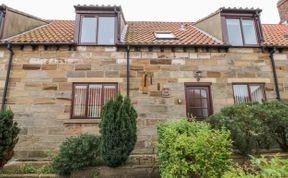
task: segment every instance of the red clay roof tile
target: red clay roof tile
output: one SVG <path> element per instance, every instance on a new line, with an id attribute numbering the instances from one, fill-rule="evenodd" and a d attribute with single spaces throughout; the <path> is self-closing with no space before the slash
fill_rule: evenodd
<path id="1" fill-rule="evenodd" d="M 48 25 L 44 25 L 42 26 L 15 36 L 10 38 L 4 39 L 0 42 L 7 42 L 26 43 L 34 42 L 37 43 L 73 43 L 74 33 L 74 21 L 68 20 L 52 20 Z"/>
<path id="2" fill-rule="evenodd" d="M 262 25 L 263 30 L 264 34 L 264 38 L 265 40 L 264 45 L 268 45 L 269 46 L 273 45 L 282 46 L 288 46 L 288 38 L 284 36 L 288 34 L 288 25 L 280 24 L 264 24 L 266 25 Z"/>
<path id="3" fill-rule="evenodd" d="M 195 27 L 194 27 L 192 22 L 140 22 L 128 22 L 128 29 L 123 44 L 134 44 L 157 45 L 223 45 L 224 43 Z M 74 37 L 74 21 L 64 20 L 53 20 L 47 25 L 45 25 L 32 30 L 13 37 L 6 39 L 4 39 L 0 42 L 28 43 L 32 42 L 39 43 L 74 43 L 73 39 Z M 262 25 L 263 29 L 264 37 L 265 41 L 262 45 L 269 45 L 288 46 L 288 38 L 283 36 L 288 34 L 288 25 L 271 24 L 273 25 L 268 24 Z M 156 39 L 154 35 L 154 31 L 168 31 L 173 32 L 177 39 L 162 40 Z"/>

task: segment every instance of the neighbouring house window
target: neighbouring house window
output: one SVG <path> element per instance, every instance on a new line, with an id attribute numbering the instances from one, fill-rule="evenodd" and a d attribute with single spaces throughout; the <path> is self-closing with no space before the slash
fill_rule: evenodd
<path id="1" fill-rule="evenodd" d="M 252 19 L 233 18 L 233 19 L 226 18 L 227 31 L 228 41 L 229 41 L 231 45 L 237 46 L 250 45 L 256 45 L 258 44 L 257 33 L 255 26 L 255 21 Z"/>
<path id="2" fill-rule="evenodd" d="M 72 111 L 72 118 L 78 119 L 85 118 L 83 119 L 96 118 L 100 118 L 103 106 L 105 103 L 107 101 L 115 96 L 117 92 L 117 84 L 113 83 L 114 84 L 96 83 L 76 83 L 78 84 L 73 84 L 73 90 Z"/>
<path id="3" fill-rule="evenodd" d="M 107 45 L 114 44 L 115 42 L 115 17 L 111 17 L 93 16 L 81 16 L 81 23 L 79 33 L 80 33 L 79 37 L 80 39 L 79 40 L 81 44 L 92 44 Z"/>
<path id="4" fill-rule="evenodd" d="M 266 98 L 264 88 L 264 84 L 233 84 L 233 91 L 235 103 L 253 102 L 259 102 L 259 103 L 263 102 Z"/>
<path id="5" fill-rule="evenodd" d="M 187 116 L 190 117 L 192 116 L 197 118 L 200 119 L 204 119 L 211 115 L 213 113 L 212 109 L 212 105 L 210 93 L 210 85 L 201 85 L 185 84 L 186 104 L 186 108 Z"/>

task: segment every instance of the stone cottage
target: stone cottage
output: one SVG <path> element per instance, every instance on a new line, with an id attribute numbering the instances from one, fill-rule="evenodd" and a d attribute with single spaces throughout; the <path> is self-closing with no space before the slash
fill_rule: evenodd
<path id="1" fill-rule="evenodd" d="M 15 158 L 19 160 L 41 160 L 46 159 L 48 150 L 55 150 L 67 137 L 85 132 L 98 134 L 102 105 L 118 91 L 125 95 L 129 95 L 139 115 L 137 119 L 138 131 L 138 141 L 133 154 L 141 163 L 155 160 L 156 123 L 175 118 L 192 117 L 202 120 L 226 106 L 241 102 L 270 100 L 277 99 L 288 99 L 288 36 L 287 15 L 288 0 L 280 0 L 278 6 L 281 19 L 280 24 L 262 24 L 260 17 L 261 9 L 223 8 L 195 22 L 164 22 L 126 21 L 121 6 L 92 6 L 80 5 L 74 6 L 76 15 L 75 21 L 65 20 L 44 20 L 3 5 L 0 8 L 0 32 L 1 36 L 0 51 L 0 95 L 3 106 L 8 105 L 15 113 L 15 117 L 21 128 L 20 140 L 16 147 Z"/>

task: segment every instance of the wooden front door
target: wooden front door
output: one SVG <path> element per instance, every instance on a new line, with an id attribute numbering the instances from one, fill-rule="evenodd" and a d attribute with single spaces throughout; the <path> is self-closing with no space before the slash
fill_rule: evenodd
<path id="1" fill-rule="evenodd" d="M 198 119 L 204 119 L 211 115 L 213 112 L 212 108 L 212 104 L 210 90 L 210 85 L 201 85 L 187 84 L 185 85 L 186 103 L 186 107 L 187 117 L 191 117 L 192 116 L 197 118 Z"/>

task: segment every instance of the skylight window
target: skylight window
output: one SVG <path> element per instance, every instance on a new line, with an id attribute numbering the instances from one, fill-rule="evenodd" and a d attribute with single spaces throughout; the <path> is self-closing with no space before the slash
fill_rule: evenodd
<path id="1" fill-rule="evenodd" d="M 154 32 L 155 37 L 158 39 L 175 39 L 176 38 L 174 34 L 171 32 Z"/>

